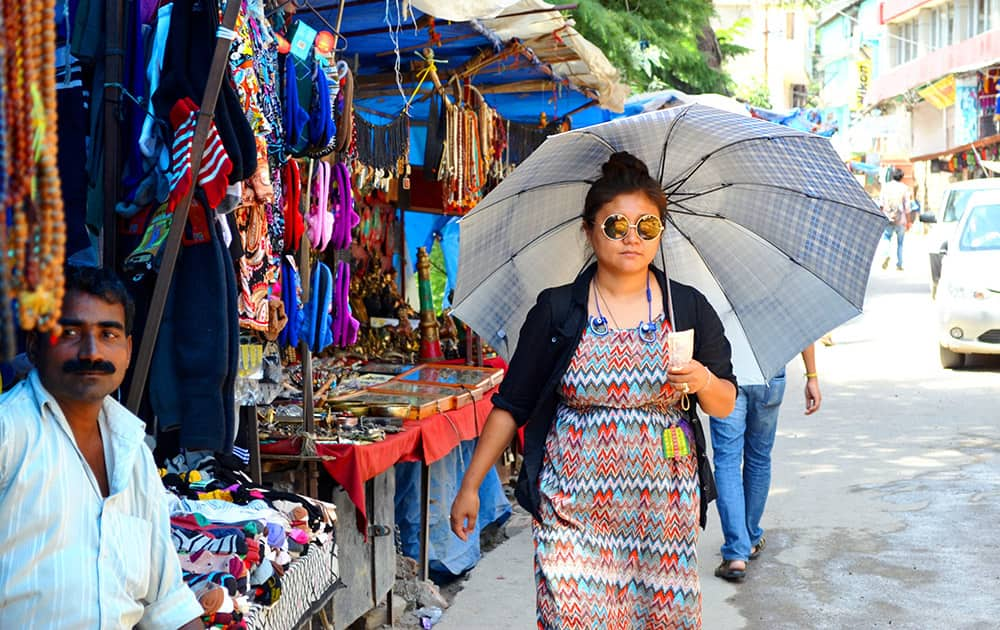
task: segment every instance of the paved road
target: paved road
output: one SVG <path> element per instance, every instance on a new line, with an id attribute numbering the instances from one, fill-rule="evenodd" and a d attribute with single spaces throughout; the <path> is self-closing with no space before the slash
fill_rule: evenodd
<path id="1" fill-rule="evenodd" d="M 720 558 L 721 533 L 715 508 L 699 543 L 705 628 L 769 630 L 815 628 L 1000 629 L 1000 457 L 1000 358 L 984 358 L 963 371 L 945 371 L 939 367 L 924 245 L 919 237 L 908 239 L 906 271 L 873 269 L 864 315 L 834 331 L 835 346 L 817 349 L 824 398 L 822 411 L 808 418 L 802 414 L 804 381 L 800 361 L 792 361 L 776 446 L 772 491 L 764 521 L 769 545 L 742 585 L 731 585 L 710 575 Z M 534 608 L 530 533 L 523 521 L 513 526 L 514 537 L 484 558 L 438 627 L 444 629 L 533 628 Z"/>

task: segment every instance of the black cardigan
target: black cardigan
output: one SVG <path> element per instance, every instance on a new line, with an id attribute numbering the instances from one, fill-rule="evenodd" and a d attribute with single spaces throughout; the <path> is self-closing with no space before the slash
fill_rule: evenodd
<path id="1" fill-rule="evenodd" d="M 526 317 L 507 373 L 492 401 L 494 406 L 510 412 L 519 426 L 525 426 L 524 458 L 515 493 L 518 502 L 540 521 L 538 480 L 542 464 L 546 439 L 551 427 L 559 397 L 558 387 L 587 325 L 588 287 L 596 271 L 596 262 L 579 275 L 573 283 L 543 290 Z M 703 295 L 692 287 L 671 281 L 671 291 L 677 330 L 695 329 L 694 358 L 704 364 L 717 377 L 737 384 L 732 371 L 730 346 L 719 317 Z M 704 529 L 708 503 L 717 497 L 714 480 L 706 451 L 704 432 L 694 403 L 686 414 L 695 436 L 700 488 L 700 524 Z M 664 297 L 664 313 L 668 312 L 664 273 L 652 266 L 651 270 L 659 283 Z"/>

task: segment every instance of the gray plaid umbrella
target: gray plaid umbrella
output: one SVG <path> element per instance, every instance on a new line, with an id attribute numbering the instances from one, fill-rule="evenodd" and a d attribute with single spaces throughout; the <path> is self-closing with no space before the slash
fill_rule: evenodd
<path id="1" fill-rule="evenodd" d="M 541 289 L 571 282 L 589 259 L 580 220 L 585 196 L 607 158 L 616 151 L 628 151 L 645 161 L 668 195 L 669 220 L 663 235 L 664 265 L 669 276 L 704 293 L 721 317 L 733 349 L 734 368 L 741 384 L 764 383 L 809 343 L 861 312 L 871 261 L 887 219 L 849 173 L 825 138 L 701 105 L 691 105 L 631 117 L 550 137 L 461 221 L 459 271 L 455 296 L 456 314 L 507 359 L 513 353 L 524 318 Z"/>

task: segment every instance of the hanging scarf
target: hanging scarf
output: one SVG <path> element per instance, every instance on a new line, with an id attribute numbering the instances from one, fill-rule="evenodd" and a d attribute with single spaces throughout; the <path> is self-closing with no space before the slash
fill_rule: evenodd
<path id="1" fill-rule="evenodd" d="M 330 196 L 331 172 L 331 166 L 326 162 L 321 160 L 316 163 L 309 214 L 306 220 L 308 237 L 314 249 L 318 251 L 325 251 L 329 244 L 334 233 L 334 217 L 328 208 Z"/>
<path id="2" fill-rule="evenodd" d="M 350 247 L 352 229 L 361 221 L 354 208 L 354 204 L 350 170 L 344 163 L 338 162 L 333 168 L 334 181 L 336 185 L 336 213 L 335 224 L 331 244 L 338 249 L 346 249 Z"/>
<path id="3" fill-rule="evenodd" d="M 336 280 L 333 299 L 334 315 L 332 326 L 332 342 L 341 348 L 345 348 L 356 344 L 360 327 L 360 323 L 352 314 L 350 306 L 350 284 L 351 280 L 350 265 L 344 261 L 337 262 Z"/>
<path id="4" fill-rule="evenodd" d="M 300 207 L 301 199 L 301 176 L 299 166 L 295 159 L 287 161 L 282 170 L 282 178 L 286 194 L 284 208 L 284 221 L 285 225 L 284 240 L 284 251 L 289 252 L 298 251 L 304 229 L 304 222 Z"/>
<path id="5" fill-rule="evenodd" d="M 410 119 L 406 113 L 402 113 L 391 122 L 383 126 L 374 125 L 361 116 L 357 117 L 355 121 L 355 126 L 357 130 L 357 157 L 358 161 L 370 167 L 390 171 L 399 175 L 400 161 L 407 162 L 409 153 Z"/>
<path id="6" fill-rule="evenodd" d="M 336 128 L 331 107 L 330 88 L 326 74 L 317 62 L 314 69 L 315 87 L 313 91 L 313 100 L 309 115 L 308 134 L 310 149 L 325 149 L 333 140 L 336 132 Z"/>
<path id="7" fill-rule="evenodd" d="M 299 145 L 304 131 L 309 119 L 308 113 L 300 104 L 299 99 L 298 82 L 296 76 L 297 69 L 295 60 L 293 55 L 287 54 L 284 61 L 284 115 L 283 119 L 285 132 L 285 144 L 290 149 Z"/>

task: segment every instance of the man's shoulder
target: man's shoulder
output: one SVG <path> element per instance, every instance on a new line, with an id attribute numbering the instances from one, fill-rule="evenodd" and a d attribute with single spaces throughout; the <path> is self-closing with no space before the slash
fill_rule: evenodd
<path id="1" fill-rule="evenodd" d="M 34 393 L 27 379 L 16 384 L 12 389 L 0 395 L 0 422 L 7 422 L 13 419 L 23 417 L 26 411 L 32 409 L 36 404 Z"/>

